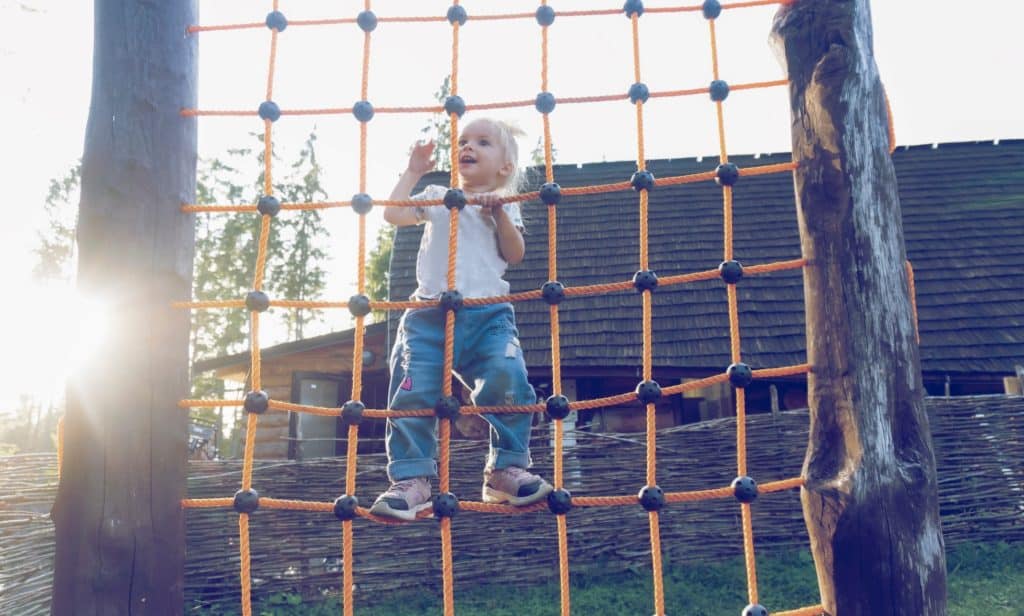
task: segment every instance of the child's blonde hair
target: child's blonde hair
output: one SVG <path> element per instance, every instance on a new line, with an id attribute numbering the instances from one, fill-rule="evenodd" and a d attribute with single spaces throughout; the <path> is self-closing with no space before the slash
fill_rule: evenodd
<path id="1" fill-rule="evenodd" d="M 508 195 L 516 194 L 521 191 L 525 182 L 525 178 L 519 163 L 519 148 L 517 138 L 525 136 L 526 132 L 514 124 L 509 122 L 488 117 L 472 118 L 471 122 L 487 122 L 495 128 L 499 141 L 505 154 L 505 162 L 513 164 L 513 171 L 506 177 L 503 185 L 499 186 L 498 192 Z"/>

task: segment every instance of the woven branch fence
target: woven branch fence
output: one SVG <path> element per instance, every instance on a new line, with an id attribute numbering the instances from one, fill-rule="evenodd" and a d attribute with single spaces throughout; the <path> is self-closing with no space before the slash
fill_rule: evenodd
<path id="1" fill-rule="evenodd" d="M 986 396 L 927 400 L 938 467 L 943 532 L 948 545 L 969 541 L 1024 541 L 1024 397 Z M 56 491 L 55 456 L 44 454 L 0 457 L 0 614 L 48 614 L 54 551 L 53 528 L 48 513 Z M 251 516 L 253 592 L 257 599 L 276 592 L 293 592 L 312 597 L 338 593 L 341 577 L 341 525 L 330 513 L 259 510 Z M 463 512 L 453 519 L 455 587 L 466 588 L 483 583 L 558 581 L 557 534 L 553 516 L 544 511 L 515 517 Z M 386 526 L 359 519 L 354 532 L 356 600 L 365 606 L 382 590 L 438 587 L 441 576 L 439 526 L 431 520 L 399 526 Z M 571 572 L 575 575 L 646 569 L 651 564 L 646 513 L 640 507 L 573 508 L 568 521 Z M 227 509 L 191 509 L 187 513 L 186 605 L 196 609 L 217 602 L 238 602 L 239 585 L 238 515 Z M 735 421 L 724 419 L 661 430 L 657 436 L 660 486 L 671 492 L 727 486 L 735 470 Z M 661 513 L 662 546 L 667 563 L 709 562 L 743 554 L 739 508 L 733 499 L 669 505 Z M 577 495 L 617 495 L 638 491 L 644 484 L 644 435 L 578 433 L 566 465 L 566 487 Z M 807 411 L 748 416 L 749 471 L 759 483 L 795 476 L 800 472 L 808 431 Z M 267 497 L 331 501 L 343 492 L 343 458 L 305 461 L 257 461 L 253 486 Z M 752 506 L 757 555 L 806 546 L 808 541 L 797 490 L 762 495 Z M 241 461 L 192 462 L 188 490 L 190 498 L 231 496 L 240 484 Z M 463 441 L 453 444 L 452 488 L 455 494 L 478 500 L 486 444 Z M 386 484 L 383 455 L 361 455 L 357 497 L 367 505 Z M 550 477 L 550 454 L 544 425 L 534 435 L 535 466 Z"/>

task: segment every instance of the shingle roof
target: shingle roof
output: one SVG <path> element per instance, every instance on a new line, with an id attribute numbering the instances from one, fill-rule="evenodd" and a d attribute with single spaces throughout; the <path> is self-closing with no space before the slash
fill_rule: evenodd
<path id="1" fill-rule="evenodd" d="M 1024 362 L 1024 145 L 1024 140 L 903 147 L 893 153 L 900 193 L 908 257 L 914 266 L 922 346 L 922 367 L 924 371 L 966 373 L 1012 373 L 1014 364 Z M 606 194 L 565 197 L 558 207 L 558 278 L 566 287 L 628 280 L 639 268 L 638 197 L 632 190 Z M 716 268 L 722 259 L 723 216 L 721 190 L 712 181 L 695 184 L 656 187 L 650 194 L 649 217 L 650 266 L 660 277 Z M 654 366 L 718 370 L 730 363 L 725 284 L 716 280 L 661 288 L 654 293 Z M 800 364 L 806 360 L 802 276 L 797 270 L 743 278 L 738 287 L 743 358 L 754 368 Z M 633 290 L 609 295 L 565 299 L 559 310 L 563 366 L 635 368 L 641 364 L 641 299 Z M 743 177 L 734 189 L 734 257 L 746 266 L 801 257 L 791 173 Z M 535 201 L 524 204 L 527 233 L 527 259 L 506 274 L 514 292 L 537 289 L 547 280 L 547 208 Z M 516 311 L 522 341 L 530 366 L 550 365 L 549 312 L 543 300 L 518 303 Z M 415 287 L 415 259 L 422 228 L 408 226 L 398 232 L 391 264 L 392 298 L 406 298 Z M 563 187 L 617 182 L 629 179 L 636 167 L 632 161 L 555 166 L 555 180 Z M 718 157 L 648 161 L 648 167 L 658 178 L 713 170 Z M 740 168 L 790 161 L 788 154 L 730 157 Z M 446 183 L 446 173 L 427 176 L 422 183 Z"/>

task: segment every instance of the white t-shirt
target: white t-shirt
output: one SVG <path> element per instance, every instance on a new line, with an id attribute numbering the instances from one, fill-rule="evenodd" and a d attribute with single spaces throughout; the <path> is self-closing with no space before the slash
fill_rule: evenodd
<path id="1" fill-rule="evenodd" d="M 483 214 L 481 206 L 468 204 L 459 213 L 456 264 L 456 288 L 465 298 L 477 298 L 508 294 L 510 285 L 502 278 L 507 268 L 507 263 L 500 253 L 495 220 L 489 215 Z M 418 286 L 413 298 L 434 299 L 447 289 L 448 248 L 450 227 L 450 211 L 442 205 L 417 208 L 419 219 L 426 225 L 421 239 L 416 266 Z M 412 197 L 413 200 L 425 200 L 442 199 L 448 189 L 438 185 L 428 185 L 422 192 Z M 518 203 L 505 203 L 503 207 L 515 227 L 524 228 Z"/>

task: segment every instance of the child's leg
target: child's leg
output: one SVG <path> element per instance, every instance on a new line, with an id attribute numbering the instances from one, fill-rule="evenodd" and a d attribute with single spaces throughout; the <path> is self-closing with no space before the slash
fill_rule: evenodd
<path id="1" fill-rule="evenodd" d="M 463 353 L 458 372 L 472 389 L 472 401 L 480 406 L 507 405 L 528 405 L 536 403 L 536 394 L 527 379 L 527 372 L 514 323 L 512 308 L 506 303 L 467 310 Z M 487 469 L 501 469 L 512 465 L 527 469 L 530 465 L 529 441 L 533 413 L 511 413 L 507 414 L 482 414 L 483 418 L 490 424 L 490 451 L 487 463 Z"/>
<path id="2" fill-rule="evenodd" d="M 389 408 L 395 410 L 433 408 L 441 394 L 441 384 L 443 365 L 443 314 L 437 307 L 407 311 L 402 319 L 390 359 L 391 369 Z M 435 416 L 391 418 L 387 420 L 385 439 L 388 457 L 387 475 L 393 482 L 416 477 L 437 477 L 437 422 Z"/>

